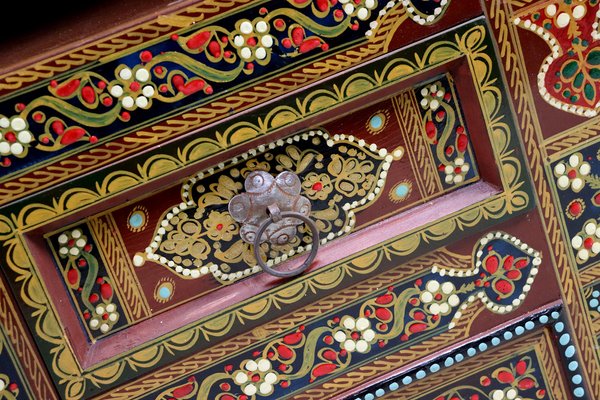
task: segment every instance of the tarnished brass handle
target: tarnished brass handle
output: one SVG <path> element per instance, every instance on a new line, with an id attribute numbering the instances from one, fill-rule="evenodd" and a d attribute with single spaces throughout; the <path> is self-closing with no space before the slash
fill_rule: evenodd
<path id="1" fill-rule="evenodd" d="M 261 224 L 258 229 L 256 234 L 256 238 L 253 244 L 254 248 L 254 254 L 258 264 L 263 270 L 272 275 L 279 277 L 290 277 L 295 276 L 305 271 L 310 265 L 315 258 L 317 254 L 319 243 L 319 232 L 317 227 L 313 220 L 306 216 L 297 212 L 280 212 L 276 205 L 273 207 L 269 207 L 270 217 Z M 310 228 L 312 235 L 312 245 L 310 253 L 307 259 L 298 267 L 292 270 L 285 271 L 277 270 L 267 265 L 260 257 L 260 239 L 267 228 L 267 227 L 281 218 L 293 218 L 301 220 Z M 271 210 L 276 207 L 275 213 Z"/>
<path id="2" fill-rule="evenodd" d="M 263 270 L 275 276 L 282 277 L 290 277 L 305 271 L 316 256 L 319 243 L 319 232 L 317 226 L 309 217 L 311 206 L 310 201 L 305 197 L 301 195 L 301 183 L 299 178 L 296 174 L 289 172 L 283 172 L 275 177 L 265 171 L 252 171 L 246 178 L 244 186 L 246 192 L 236 195 L 230 200 L 228 208 L 232 217 L 241 224 L 240 233 L 241 239 L 254 246 L 254 254 L 258 264 Z M 260 257 L 260 244 L 266 241 L 274 245 L 284 245 L 293 240 L 296 235 L 297 227 L 303 222 L 308 226 L 312 234 L 312 243 L 311 252 L 305 262 L 298 268 L 288 271 L 279 271 L 266 264 Z"/>

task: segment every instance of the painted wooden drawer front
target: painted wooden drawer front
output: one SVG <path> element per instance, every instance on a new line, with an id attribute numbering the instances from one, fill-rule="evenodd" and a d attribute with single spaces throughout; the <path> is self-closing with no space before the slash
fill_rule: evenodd
<path id="1" fill-rule="evenodd" d="M 600 290 L 596 277 L 600 250 L 598 162 L 593 81 L 577 83 L 579 72 L 561 36 L 551 37 L 565 22 L 582 24 L 578 40 L 594 41 L 596 2 L 528 1 L 328 1 L 202 3 L 0 77 L 0 340 L 0 398 L 188 399 L 247 400 L 270 399 L 354 399 L 395 398 L 449 400 L 594 398 L 597 350 Z M 258 247 L 259 259 L 277 271 L 295 267 L 320 243 L 316 257 L 304 274 L 283 280 L 260 269 L 253 245 L 243 239 L 247 229 L 229 209 L 232 199 L 254 199 L 246 178 L 259 171 L 268 184 L 286 171 L 296 173 L 298 194 L 308 201 L 318 233 L 303 225 L 284 226 L 292 242 Z M 557 39 L 566 52 L 541 58 L 534 44 L 542 40 L 554 47 Z M 536 116 L 551 109 L 557 123 Z M 587 63 L 595 66 L 593 49 L 585 49 Z"/>

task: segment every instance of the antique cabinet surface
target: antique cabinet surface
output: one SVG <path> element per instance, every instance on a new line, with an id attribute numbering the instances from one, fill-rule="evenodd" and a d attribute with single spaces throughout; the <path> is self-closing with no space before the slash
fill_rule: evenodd
<path id="1" fill-rule="evenodd" d="M 32 28 L 21 35 L 3 28 L 0 97 L 0 399 L 354 399 L 511 400 L 600 398 L 600 149 L 598 142 L 600 95 L 600 2 L 593 0 L 393 0 L 182 1 L 170 3 L 155 0 L 114 2 L 62 9 L 50 4 L 32 12 Z M 310 254 L 315 257 L 305 271 L 287 278 L 273 275 L 293 271 Z M 288 211 L 314 222 L 301 223 Z"/>

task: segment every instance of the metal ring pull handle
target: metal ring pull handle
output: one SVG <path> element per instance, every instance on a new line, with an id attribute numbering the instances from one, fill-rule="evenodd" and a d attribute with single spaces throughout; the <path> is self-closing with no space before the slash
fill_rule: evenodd
<path id="1" fill-rule="evenodd" d="M 253 245 L 254 254 L 258 265 L 265 271 L 277 277 L 289 277 L 297 275 L 307 269 L 316 256 L 319 243 L 319 231 L 314 221 L 309 218 L 311 207 L 310 201 L 305 197 L 301 195 L 301 183 L 299 177 L 291 172 L 283 172 L 275 177 L 264 171 L 253 171 L 247 175 L 244 185 L 245 192 L 235 196 L 230 200 L 228 208 L 230 214 L 237 222 L 241 223 L 240 234 L 242 240 Z M 260 244 L 267 241 L 274 245 L 284 245 L 289 243 L 296 237 L 297 229 L 303 222 L 308 226 L 312 235 L 311 251 L 308 257 L 300 267 L 287 271 L 276 270 L 264 262 L 260 256 Z"/>
<path id="2" fill-rule="evenodd" d="M 256 234 L 256 238 L 253 244 L 254 248 L 254 255 L 258 264 L 263 270 L 272 275 L 279 277 L 290 277 L 295 276 L 305 271 L 316 257 L 319 245 L 319 232 L 317 227 L 313 220 L 306 216 L 298 212 L 286 211 L 282 212 L 277 208 L 276 217 L 272 213 L 269 219 L 265 220 L 259 227 Z M 276 222 L 276 218 L 293 218 L 301 220 L 310 228 L 312 235 L 312 245 L 310 253 L 307 259 L 298 267 L 292 270 L 286 271 L 277 270 L 267 265 L 260 256 L 260 239 L 269 225 Z"/>

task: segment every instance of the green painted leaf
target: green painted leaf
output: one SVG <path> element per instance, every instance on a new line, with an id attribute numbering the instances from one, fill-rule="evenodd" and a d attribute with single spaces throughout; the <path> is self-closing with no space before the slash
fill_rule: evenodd
<path id="1" fill-rule="evenodd" d="M 587 62 L 592 65 L 600 65 L 600 50 L 594 50 L 589 53 L 587 57 Z"/>
<path id="2" fill-rule="evenodd" d="M 587 83 L 584 88 L 584 94 L 586 99 L 590 101 L 593 101 L 595 97 L 595 89 L 593 85 L 589 83 Z"/>
<path id="3" fill-rule="evenodd" d="M 596 79 L 600 79 L 600 69 L 598 68 L 591 68 L 589 72 L 591 78 Z"/>
<path id="4" fill-rule="evenodd" d="M 582 85 L 584 80 L 584 76 L 582 72 L 579 72 L 576 76 L 573 83 L 573 86 L 577 88 L 581 88 Z"/>
<path id="5" fill-rule="evenodd" d="M 573 60 L 564 64 L 562 70 L 562 74 L 565 78 L 569 79 L 575 75 L 578 72 L 579 68 L 578 62 L 574 60 Z"/>

